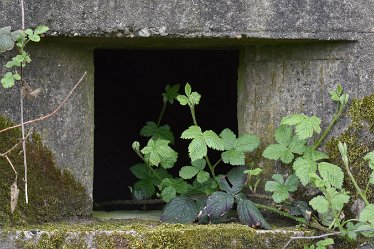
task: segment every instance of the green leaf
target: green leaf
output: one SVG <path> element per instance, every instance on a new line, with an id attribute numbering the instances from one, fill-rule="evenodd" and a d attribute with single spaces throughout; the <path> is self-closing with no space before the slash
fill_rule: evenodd
<path id="1" fill-rule="evenodd" d="M 14 86 L 15 80 L 12 73 L 10 72 L 9 72 L 5 74 L 1 80 L 1 83 L 4 88 L 9 88 Z"/>
<path id="2" fill-rule="evenodd" d="M 323 196 L 316 196 L 318 197 L 314 197 L 309 203 L 313 209 L 320 213 L 327 213 L 329 209 L 329 203 L 327 199 Z"/>
<path id="3" fill-rule="evenodd" d="M 223 141 L 224 145 L 224 149 L 226 150 L 230 150 L 234 148 L 237 142 L 236 139 L 237 141 L 236 135 L 230 129 L 226 128 L 220 134 L 220 136 Z"/>
<path id="4" fill-rule="evenodd" d="M 47 26 L 42 25 L 37 27 L 36 28 L 34 32 L 35 34 L 39 35 L 47 32 L 49 29 Z"/>
<path id="5" fill-rule="evenodd" d="M 318 163 L 318 169 L 320 174 L 324 181 L 329 183 L 332 186 L 341 190 L 343 182 L 344 178 L 344 173 L 341 168 L 333 164 L 328 163 L 324 162 L 320 162 L 322 163 Z"/>
<path id="6" fill-rule="evenodd" d="M 313 136 L 314 132 L 319 133 L 321 132 L 320 123 L 321 125 L 321 120 L 317 117 L 315 116 L 309 117 L 303 114 L 295 114 L 283 118 L 281 122 L 281 124 L 286 125 L 295 126 L 295 131 L 300 140 L 308 139 L 309 138 Z"/>
<path id="7" fill-rule="evenodd" d="M 262 171 L 262 169 L 260 168 L 254 168 L 256 169 L 246 170 L 245 169 L 244 173 L 254 176 L 255 176 L 259 175 Z"/>
<path id="8" fill-rule="evenodd" d="M 176 197 L 176 188 L 173 186 L 169 186 L 167 187 L 163 189 L 162 189 L 161 193 L 161 197 L 165 202 L 169 202 Z"/>
<path id="9" fill-rule="evenodd" d="M 259 146 L 260 142 L 259 138 L 257 136 L 250 134 L 242 134 L 237 140 L 237 142 L 235 146 L 235 150 L 242 152 L 251 152 L 253 151 Z"/>
<path id="10" fill-rule="evenodd" d="M 131 167 L 130 166 L 130 170 L 137 178 L 142 179 L 146 179 L 150 177 L 149 169 L 147 167 L 144 163 L 140 163 L 136 164 Z"/>
<path id="11" fill-rule="evenodd" d="M 238 204 L 237 206 L 237 210 L 240 221 L 241 221 L 249 226 L 254 227 L 261 227 L 265 229 L 270 229 L 270 227 L 261 213 L 258 209 L 253 202 L 243 196 L 240 196 L 242 197 L 237 199 Z"/>
<path id="12" fill-rule="evenodd" d="M 374 224 L 374 204 L 369 204 L 362 210 L 359 217 L 359 221 L 363 222 L 367 222 L 372 224 L 373 226 Z"/>
<path id="13" fill-rule="evenodd" d="M 170 102 L 168 103 L 173 104 L 175 99 L 178 97 L 179 93 L 178 93 L 180 86 L 179 84 L 174 84 L 176 85 L 171 86 L 168 84 L 165 88 L 165 92 L 163 93 L 162 94 L 164 101 L 165 102 Z"/>
<path id="14" fill-rule="evenodd" d="M 240 192 L 243 189 L 248 178 L 248 175 L 243 172 L 247 168 L 244 166 L 237 166 L 230 170 L 226 176 L 223 176 L 218 179 L 219 186 L 221 190 L 225 191 L 232 194 L 236 194 Z"/>
<path id="15" fill-rule="evenodd" d="M 188 83 L 186 83 L 185 88 L 185 93 L 187 97 L 190 97 L 192 89 L 191 88 L 190 84 Z"/>
<path id="16" fill-rule="evenodd" d="M 310 174 L 315 173 L 316 173 L 317 169 L 317 163 L 309 159 L 307 159 L 299 157 L 300 158 L 297 158 L 293 164 L 293 168 L 295 171 L 296 176 L 300 179 L 301 183 L 305 186 L 311 181 Z"/>
<path id="17" fill-rule="evenodd" d="M 156 191 L 154 186 L 152 182 L 149 180 L 140 180 L 135 183 L 133 189 L 133 198 L 137 200 L 142 200 L 149 199 L 154 195 Z"/>
<path id="18" fill-rule="evenodd" d="M 199 170 L 194 167 L 190 166 L 185 166 L 184 168 L 183 166 L 179 172 L 179 176 L 184 179 L 190 179 L 196 175 L 199 171 Z"/>
<path id="19" fill-rule="evenodd" d="M 265 191 L 272 192 L 273 192 L 273 196 L 272 194 L 273 200 L 277 203 L 279 203 L 289 198 L 289 192 L 292 192 L 296 190 L 299 182 L 296 176 L 292 175 L 291 176 L 287 178 L 286 182 L 284 182 L 283 176 L 279 174 L 276 174 L 271 177 L 276 181 L 270 181 L 266 182 L 265 187 Z"/>
<path id="20" fill-rule="evenodd" d="M 374 184 L 374 172 L 372 172 L 371 176 L 370 174 L 369 182 L 370 184 Z"/>
<path id="21" fill-rule="evenodd" d="M 186 130 L 182 133 L 181 138 L 184 139 L 192 139 L 200 137 L 204 136 L 203 135 L 201 128 L 198 126 L 195 125 L 191 126 Z"/>
<path id="22" fill-rule="evenodd" d="M 356 228 L 359 230 L 367 230 L 374 229 L 374 226 L 372 225 L 366 224 L 362 224 L 362 223 Z M 366 237 L 371 238 L 373 238 L 374 236 L 374 231 L 369 231 L 365 232 L 359 232 Z"/>
<path id="23" fill-rule="evenodd" d="M 209 173 L 204 171 L 200 171 L 197 175 L 197 179 L 196 177 L 197 182 L 202 183 L 206 182 L 210 177 L 210 174 Z"/>
<path id="24" fill-rule="evenodd" d="M 298 124 L 307 118 L 309 118 L 306 115 L 302 114 L 294 114 L 282 118 L 281 123 L 281 125 L 285 125 L 294 126 Z"/>
<path id="25" fill-rule="evenodd" d="M 217 219 L 221 217 L 227 213 L 233 206 L 234 202 L 234 197 L 230 194 L 223 192 L 217 191 L 210 195 L 207 200 L 205 209 L 210 219 Z"/>
<path id="26" fill-rule="evenodd" d="M 162 222 L 175 223 L 183 223 L 181 224 L 191 223 L 195 221 L 197 217 L 199 210 L 196 203 L 191 199 L 187 197 L 183 196 L 180 196 L 176 197 L 168 203 L 166 204 L 162 212 L 160 219 Z"/>
<path id="27" fill-rule="evenodd" d="M 223 162 L 228 164 L 235 165 L 244 165 L 245 163 L 245 156 L 244 152 L 240 152 L 236 150 L 232 149 L 222 153 L 221 155 Z"/>
<path id="28" fill-rule="evenodd" d="M 4 28 L 0 28 L 0 53 L 2 53 L 8 50 L 12 50 L 15 44 L 13 38 L 12 40 L 11 32 L 11 28 L 9 27 L 2 27 Z"/>
<path id="29" fill-rule="evenodd" d="M 157 139 L 157 140 L 150 139 L 148 142 L 147 146 L 142 149 L 141 152 L 150 159 L 149 160 L 150 164 L 154 166 L 158 166 L 160 163 L 162 167 L 167 168 L 171 168 L 177 160 L 177 158 L 178 154 L 170 147 L 169 146 L 170 141 L 161 139 Z"/>
<path id="30" fill-rule="evenodd" d="M 291 140 L 289 146 L 288 146 L 290 150 L 293 153 L 301 155 L 305 152 L 306 148 L 306 141 L 304 140 L 300 140 L 297 136 L 293 136 Z"/>
<path id="31" fill-rule="evenodd" d="M 297 176 L 293 175 L 291 175 L 286 179 L 285 183 L 285 187 L 286 186 L 288 191 L 291 192 L 293 192 L 297 190 L 299 184 L 299 180 L 298 180 Z"/>
<path id="32" fill-rule="evenodd" d="M 203 133 L 203 136 L 205 140 L 206 145 L 210 148 L 221 151 L 224 150 L 224 144 L 222 140 L 214 131 L 208 130 Z"/>
<path id="33" fill-rule="evenodd" d="M 14 81 L 15 80 L 21 80 L 21 76 L 17 73 L 13 74 Z"/>
<path id="34" fill-rule="evenodd" d="M 201 95 L 200 94 L 196 92 L 192 92 L 190 96 L 189 97 L 189 101 L 191 105 L 198 105 L 201 98 Z"/>
<path id="35" fill-rule="evenodd" d="M 290 126 L 286 125 L 280 125 L 275 131 L 274 135 L 277 142 L 277 143 L 282 144 L 286 146 L 288 146 L 291 141 L 292 135 L 292 129 Z"/>
<path id="36" fill-rule="evenodd" d="M 320 152 L 321 151 L 314 150 L 312 146 L 307 146 L 304 154 L 303 155 L 304 158 L 309 159 L 316 162 L 317 161 L 325 159 L 329 159 L 329 156 L 324 153 Z"/>
<path id="37" fill-rule="evenodd" d="M 188 97 L 187 97 L 183 95 L 178 95 L 177 98 L 178 102 L 183 106 L 187 105 L 189 100 Z"/>
<path id="38" fill-rule="evenodd" d="M 149 121 L 151 122 L 147 122 L 146 126 L 143 127 L 140 132 L 140 135 L 145 137 L 149 137 L 153 139 L 153 140 L 162 139 L 169 140 L 173 145 L 174 141 L 174 136 L 172 132 L 170 131 L 170 127 L 167 125 L 165 125 L 158 127 L 156 123 Z"/>
<path id="39" fill-rule="evenodd" d="M 205 141 L 203 137 L 199 138 L 197 138 L 193 139 L 189 145 L 188 149 L 189 153 L 189 156 L 193 162 L 194 161 L 200 159 L 207 155 L 207 147 Z"/>
<path id="40" fill-rule="evenodd" d="M 327 246 L 332 245 L 334 244 L 334 240 L 331 238 L 326 238 L 328 239 L 321 240 L 316 243 L 317 247 L 317 249 L 325 249 Z"/>
<path id="41" fill-rule="evenodd" d="M 291 151 L 287 149 L 287 151 L 286 149 L 282 155 L 281 155 L 280 159 L 283 163 L 288 164 L 292 162 L 294 158 L 294 156 L 292 152 L 293 151 Z"/>
<path id="42" fill-rule="evenodd" d="M 192 161 L 192 166 L 199 170 L 203 170 L 205 168 L 206 164 L 206 163 L 205 159 L 200 159 L 198 160 Z"/>
<path id="43" fill-rule="evenodd" d="M 288 149 L 285 145 L 279 144 L 271 144 L 264 150 L 262 156 L 268 159 L 273 160 L 279 160 L 280 158 Z"/>
<path id="44" fill-rule="evenodd" d="M 350 196 L 344 193 L 336 193 L 332 198 L 331 202 L 332 208 L 336 210 L 337 211 L 341 211 L 343 209 L 344 205 L 348 203 L 350 198 Z"/>
<path id="45" fill-rule="evenodd" d="M 368 161 L 369 162 L 369 166 L 373 171 L 374 169 L 374 151 L 371 151 L 373 152 L 369 152 L 366 156 L 365 154 L 364 160 Z"/>
<path id="46" fill-rule="evenodd" d="M 31 35 L 29 35 L 29 39 L 34 42 L 39 42 L 41 39 L 39 35 L 35 34 Z"/>

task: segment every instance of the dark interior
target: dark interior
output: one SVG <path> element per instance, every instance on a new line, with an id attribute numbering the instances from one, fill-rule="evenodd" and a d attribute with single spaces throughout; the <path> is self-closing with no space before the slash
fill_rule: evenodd
<path id="1" fill-rule="evenodd" d="M 141 142 L 142 148 L 148 140 L 139 136 L 140 129 L 149 121 L 157 121 L 162 105 L 162 98 L 161 94 L 167 84 L 181 84 L 180 93 L 184 92 L 184 86 L 187 81 L 192 85 L 192 89 L 198 92 L 203 96 L 196 111 L 198 124 L 204 129 L 212 129 L 219 134 L 226 126 L 237 133 L 237 74 L 239 55 L 238 50 L 116 50 L 100 49 L 95 51 L 95 139 L 94 192 L 94 202 L 99 203 L 107 201 L 132 199 L 129 187 L 135 183 L 136 179 L 128 169 L 140 161 L 130 146 L 136 140 Z M 178 139 L 183 131 L 191 125 L 192 121 L 188 107 L 181 106 L 176 102 L 172 105 L 168 105 L 162 124 L 169 124 L 176 138 L 176 142 L 173 148 L 180 153 L 173 173 L 177 176 L 179 168 L 189 164 L 187 153 L 188 141 L 182 141 Z M 219 157 L 219 153 L 211 153 L 212 161 Z"/>

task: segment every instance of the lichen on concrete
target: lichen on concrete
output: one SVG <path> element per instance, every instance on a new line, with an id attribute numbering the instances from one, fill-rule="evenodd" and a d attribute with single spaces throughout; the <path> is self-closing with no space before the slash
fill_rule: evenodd
<path id="1" fill-rule="evenodd" d="M 15 175 L 12 169 L 8 163 L 4 158 L 0 158 L 0 224 L 7 226 L 22 224 L 36 223 L 60 220 L 65 218 L 89 215 L 91 210 L 87 208 L 90 201 L 83 186 L 75 180 L 73 176 L 68 171 L 59 169 L 55 164 L 52 154 L 42 142 L 40 138 L 37 134 L 33 134 L 27 143 L 28 183 L 29 203 L 25 204 L 25 196 L 23 180 L 24 176 L 23 157 L 21 145 L 9 155 L 18 173 L 18 187 L 20 191 L 17 208 L 12 215 L 10 211 L 10 187 L 15 180 Z M 0 134 L 0 152 L 4 152 L 20 141 L 21 135 L 20 129 L 13 129 Z M 6 118 L 0 115 L 0 130 L 13 124 Z"/>

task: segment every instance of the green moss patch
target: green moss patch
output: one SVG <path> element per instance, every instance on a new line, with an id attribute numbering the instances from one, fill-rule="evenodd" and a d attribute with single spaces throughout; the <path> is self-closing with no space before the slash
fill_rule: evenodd
<path id="1" fill-rule="evenodd" d="M 348 147 L 348 156 L 352 173 L 355 177 L 358 184 L 362 189 L 365 189 L 367 185 L 371 171 L 363 158 L 366 154 L 374 149 L 374 94 L 371 95 L 359 100 L 353 100 L 349 111 L 349 115 L 351 118 L 351 123 L 347 130 L 338 137 L 332 139 L 326 143 L 326 150 L 329 155 L 332 162 L 338 165 L 343 165 L 338 148 L 338 141 L 345 142 Z M 350 181 L 349 177 L 346 173 L 344 187 L 351 192 L 351 202 L 358 198 L 358 195 L 353 185 Z M 374 201 L 373 188 L 369 186 L 368 193 L 368 199 L 372 202 Z"/>
<path id="2" fill-rule="evenodd" d="M 269 231 L 261 230 L 255 230 L 245 225 L 237 224 L 193 225 L 168 224 L 152 221 L 123 220 L 121 221 L 91 222 L 84 224 L 80 223 L 76 224 L 63 223 L 47 224 L 41 226 L 17 227 L 3 231 L 3 235 L 12 240 L 21 248 L 136 248 L 227 248 L 281 248 L 288 240 L 290 236 L 305 236 L 312 235 L 314 232 L 306 231 L 278 230 Z M 290 248 L 301 248 L 305 242 L 295 241 Z"/>
<path id="3" fill-rule="evenodd" d="M 15 180 L 15 175 L 8 162 L 0 156 L 0 225 L 7 225 L 36 223 L 59 220 L 69 217 L 89 214 L 90 201 L 83 186 L 77 182 L 69 172 L 57 168 L 53 159 L 51 152 L 41 143 L 40 139 L 36 134 L 27 142 L 28 181 L 29 204 L 25 204 L 24 185 L 23 181 L 24 177 L 23 156 L 21 145 L 9 155 L 18 173 L 18 187 L 20 190 L 18 205 L 14 213 L 10 213 L 10 187 Z M 0 134 L 0 152 L 3 153 L 20 141 L 21 135 L 20 129 L 13 129 Z M 13 125 L 7 118 L 0 116 L 0 129 Z"/>

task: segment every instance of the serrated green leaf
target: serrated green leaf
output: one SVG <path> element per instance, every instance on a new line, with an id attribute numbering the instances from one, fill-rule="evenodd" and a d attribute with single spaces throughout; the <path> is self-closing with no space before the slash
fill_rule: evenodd
<path id="1" fill-rule="evenodd" d="M 17 73 L 13 74 L 14 81 L 15 80 L 21 80 L 21 76 Z"/>
<path id="2" fill-rule="evenodd" d="M 192 166 L 199 170 L 203 170 L 205 168 L 206 164 L 206 163 L 205 159 L 198 159 L 200 160 L 196 160 L 191 162 Z"/>
<path id="3" fill-rule="evenodd" d="M 163 93 L 162 94 L 163 97 L 165 102 L 167 101 L 171 104 L 173 104 L 175 99 L 179 96 L 179 93 L 178 93 L 180 86 L 179 84 L 174 84 L 176 85 L 171 86 L 168 84 L 165 88 L 165 92 Z"/>
<path id="4" fill-rule="evenodd" d="M 142 200 L 149 199 L 154 196 L 155 192 L 156 192 L 155 188 L 153 184 L 150 180 L 145 179 L 141 179 L 143 180 L 138 181 L 134 184 L 133 191 L 133 198 L 136 200 Z"/>
<path id="5" fill-rule="evenodd" d="M 10 30 L 11 31 L 10 27 L 5 27 L 0 29 L 0 53 L 5 52 L 5 51 L 13 49 L 15 43 L 13 39 L 12 38 L 11 34 Z"/>
<path id="6" fill-rule="evenodd" d="M 297 136 L 293 136 L 291 140 L 289 146 L 288 146 L 290 150 L 293 153 L 301 155 L 305 152 L 306 148 L 306 141 L 304 140 L 300 140 Z"/>
<path id="7" fill-rule="evenodd" d="M 200 94 L 196 92 L 192 92 L 190 96 L 189 95 L 189 100 L 190 104 L 194 105 L 198 105 L 201 98 L 201 95 Z"/>
<path id="8" fill-rule="evenodd" d="M 31 41 L 35 42 L 39 42 L 41 39 L 39 35 L 35 34 L 31 35 L 28 36 Z"/>
<path id="9" fill-rule="evenodd" d="M 168 145 L 170 141 L 162 139 L 158 139 L 154 141 L 155 140 L 151 139 L 148 142 L 147 146 L 142 149 L 141 151 L 149 160 L 150 164 L 157 167 L 160 163 L 162 165 L 161 166 L 165 168 L 169 168 L 173 166 L 177 159 L 178 154 Z"/>
<path id="10" fill-rule="evenodd" d="M 362 222 L 367 222 L 372 224 L 373 226 L 374 224 L 374 204 L 369 204 L 362 210 L 359 216 L 359 221 Z"/>
<path id="11" fill-rule="evenodd" d="M 160 219 L 161 221 L 171 223 L 179 223 L 186 224 L 194 222 L 197 218 L 197 217 L 199 210 L 196 203 L 191 199 L 187 197 L 183 196 L 180 196 L 176 197 L 167 204 L 165 206 L 162 212 Z"/>
<path id="12" fill-rule="evenodd" d="M 309 203 L 313 209 L 320 213 L 327 213 L 329 209 L 329 203 L 327 199 L 323 196 L 316 196 L 318 197 L 314 197 Z"/>
<path id="13" fill-rule="evenodd" d="M 191 87 L 189 83 L 186 83 L 185 88 L 185 93 L 188 98 L 191 94 L 191 90 L 192 91 Z"/>
<path id="14" fill-rule="evenodd" d="M 230 164 L 233 165 L 244 165 L 245 163 L 245 156 L 244 152 L 240 152 L 236 150 L 232 149 L 227 151 L 226 151 L 221 154 L 221 157 L 224 163 Z"/>
<path id="15" fill-rule="evenodd" d="M 184 168 L 183 166 L 179 172 L 179 176 L 184 179 L 190 179 L 196 175 L 199 171 L 199 170 L 194 167 L 190 166 L 184 166 Z"/>
<path id="16" fill-rule="evenodd" d="M 274 136 L 277 143 L 282 144 L 286 146 L 288 146 L 291 141 L 292 135 L 292 129 L 290 126 L 286 125 L 280 125 L 275 131 Z"/>
<path id="17" fill-rule="evenodd" d="M 299 157 L 300 158 L 297 158 L 293 164 L 293 168 L 295 171 L 296 176 L 298 177 L 303 185 L 306 186 L 311 180 L 309 175 L 313 173 L 316 173 L 317 169 L 317 163 L 309 159 L 307 159 Z"/>
<path id="18" fill-rule="evenodd" d="M 167 125 L 165 125 L 158 127 L 156 123 L 151 121 L 146 123 L 146 126 L 143 127 L 140 132 L 140 135 L 145 137 L 149 137 L 153 139 L 153 140 L 162 139 L 168 140 L 172 143 L 174 143 L 174 136 L 172 132 L 170 131 L 170 127 Z"/>
<path id="19" fill-rule="evenodd" d="M 230 150 L 234 148 L 236 144 L 236 139 L 237 141 L 236 135 L 230 129 L 226 128 L 220 134 L 220 136 L 224 143 L 224 149 L 226 150 Z"/>
<path id="20" fill-rule="evenodd" d="M 374 184 L 374 173 L 373 171 L 369 178 L 369 182 L 370 184 Z"/>
<path id="21" fill-rule="evenodd" d="M 372 151 L 365 155 L 364 160 L 368 161 L 369 165 L 369 166 L 373 171 L 374 169 L 374 151 Z"/>
<path id="22" fill-rule="evenodd" d="M 1 83 L 4 88 L 9 88 L 14 86 L 15 81 L 13 77 L 13 74 L 10 72 L 9 72 L 5 74 L 1 80 Z"/>
<path id="23" fill-rule="evenodd" d="M 272 180 L 273 179 L 277 182 L 281 184 L 285 183 L 284 182 L 283 176 L 280 174 L 275 174 L 272 176 Z"/>
<path id="24" fill-rule="evenodd" d="M 184 139 L 192 139 L 200 137 L 203 137 L 203 134 L 201 128 L 198 126 L 195 125 L 191 126 L 186 130 L 182 133 L 181 138 Z"/>
<path id="25" fill-rule="evenodd" d="M 271 144 L 263 151 L 262 156 L 268 159 L 273 160 L 279 160 L 283 153 L 289 149 L 285 146 L 281 144 Z"/>
<path id="26" fill-rule="evenodd" d="M 237 144 L 236 142 L 235 148 L 237 151 L 246 152 L 251 152 L 253 151 L 259 146 L 260 142 L 259 138 L 257 136 L 250 134 L 242 134 L 237 140 Z"/>
<path id="27" fill-rule="evenodd" d="M 357 229 L 360 230 L 367 230 L 374 229 L 374 226 L 372 225 L 366 224 L 362 224 L 358 226 Z M 371 238 L 373 238 L 374 236 L 374 231 L 369 231 L 365 232 L 359 232 L 366 237 Z"/>
<path id="28" fill-rule="evenodd" d="M 331 238 L 326 238 L 328 239 L 321 240 L 316 243 L 317 247 L 317 249 L 325 249 L 326 247 L 327 246 L 332 245 L 334 244 L 334 240 Z"/>
<path id="29" fill-rule="evenodd" d="M 131 167 L 130 166 L 130 170 L 137 178 L 142 179 L 146 179 L 150 177 L 150 175 L 149 171 L 147 167 L 144 163 L 139 163 L 137 164 L 136 164 Z"/>
<path id="30" fill-rule="evenodd" d="M 281 184 L 275 181 L 267 181 L 265 185 L 265 191 L 272 192 L 276 191 Z"/>
<path id="31" fill-rule="evenodd" d="M 234 197 L 230 194 L 224 192 L 218 191 L 210 195 L 207 200 L 205 209 L 210 219 L 217 219 L 221 217 L 227 213 L 233 206 L 234 202 Z"/>
<path id="32" fill-rule="evenodd" d="M 161 197 L 164 201 L 168 203 L 169 202 L 176 197 L 176 190 L 174 186 L 169 186 L 167 187 L 163 189 L 162 189 L 161 193 Z"/>
<path id="33" fill-rule="evenodd" d="M 317 161 L 325 159 L 329 159 L 329 156 L 322 152 L 315 150 L 314 150 L 312 146 L 307 146 L 304 154 L 303 155 L 304 158 L 309 159 L 316 162 Z"/>
<path id="34" fill-rule="evenodd" d="M 22 41 L 25 37 L 26 39 L 26 33 L 22 30 L 18 30 L 11 32 L 11 36 L 14 42 L 15 41 Z"/>
<path id="35" fill-rule="evenodd" d="M 189 155 L 192 161 L 194 161 L 202 158 L 207 155 L 207 147 L 205 141 L 203 137 L 199 138 L 196 138 L 192 140 L 188 147 Z"/>
<path id="36" fill-rule="evenodd" d="M 286 179 L 285 183 L 285 187 L 286 186 L 288 191 L 291 192 L 293 192 L 297 190 L 299 184 L 299 180 L 296 175 L 291 175 Z"/>
<path id="37" fill-rule="evenodd" d="M 338 189 L 341 189 L 342 187 L 343 182 L 344 178 L 344 173 L 341 168 L 333 164 L 332 164 L 325 162 L 320 162 L 322 163 L 318 163 L 318 169 L 320 174 L 324 181 L 329 183 L 332 186 Z"/>
<path id="38" fill-rule="evenodd" d="M 281 123 L 281 125 L 286 125 L 293 126 L 298 124 L 306 118 L 309 118 L 306 115 L 302 114 L 294 114 L 282 118 Z"/>
<path id="39" fill-rule="evenodd" d="M 198 181 L 196 182 L 203 183 L 205 182 L 210 178 L 210 174 L 209 173 L 204 171 L 200 171 L 197 175 L 196 180 Z"/>
<path id="40" fill-rule="evenodd" d="M 261 227 L 265 229 L 270 229 L 270 227 L 261 213 L 252 201 L 244 197 L 240 197 L 242 198 L 238 198 L 237 203 L 238 201 L 237 210 L 240 221 L 249 226 L 254 227 Z"/>
<path id="41" fill-rule="evenodd" d="M 178 102 L 183 106 L 187 105 L 188 103 L 188 97 L 187 97 L 183 95 L 178 95 L 177 98 Z"/>
<path id="42" fill-rule="evenodd" d="M 206 145 L 210 148 L 221 151 L 224 150 L 224 145 L 223 141 L 215 132 L 211 130 L 208 130 L 204 132 L 203 135 Z"/>
<path id="43" fill-rule="evenodd" d="M 280 158 L 280 159 L 283 163 L 288 164 L 292 162 L 294 158 L 294 157 L 293 153 L 289 150 L 288 149 L 284 151 Z"/>
<path id="44" fill-rule="evenodd" d="M 332 208 L 336 210 L 337 211 L 341 211 L 343 209 L 344 205 L 348 203 L 350 198 L 350 196 L 344 193 L 337 193 L 332 197 L 331 202 Z"/>
<path id="45" fill-rule="evenodd" d="M 315 132 L 319 134 L 321 131 L 320 124 L 321 122 L 319 118 L 314 116 L 313 116 L 303 120 L 303 121 L 296 125 L 295 131 L 300 140 L 311 138 Z"/>
<path id="46" fill-rule="evenodd" d="M 273 200 L 277 203 L 279 203 L 289 198 L 289 192 L 292 192 L 296 190 L 298 185 L 298 180 L 296 176 L 292 175 L 291 176 L 287 178 L 286 182 L 284 182 L 283 176 L 279 174 L 276 174 L 271 177 L 276 181 L 270 181 L 266 182 L 265 187 L 265 191 L 272 192 L 273 192 L 273 196 L 272 194 Z"/>
<path id="47" fill-rule="evenodd" d="M 49 27 L 43 25 L 36 27 L 36 28 L 34 32 L 35 34 L 39 35 L 45 33 L 49 30 Z"/>

